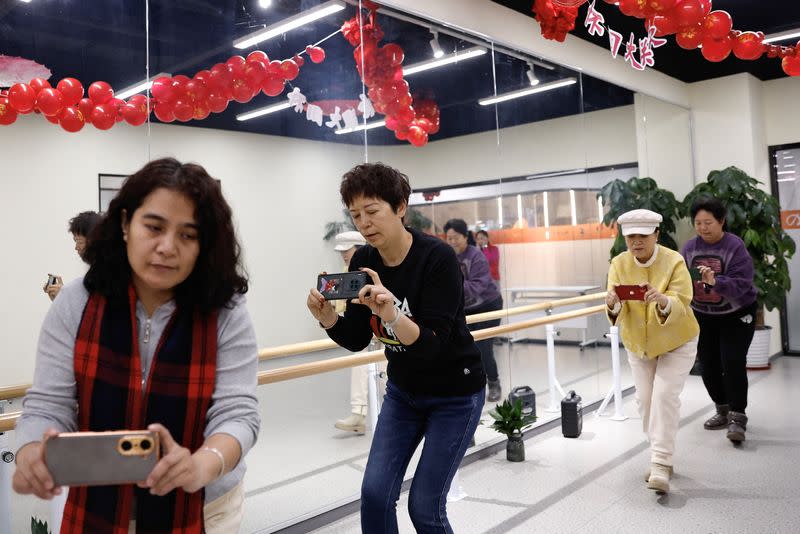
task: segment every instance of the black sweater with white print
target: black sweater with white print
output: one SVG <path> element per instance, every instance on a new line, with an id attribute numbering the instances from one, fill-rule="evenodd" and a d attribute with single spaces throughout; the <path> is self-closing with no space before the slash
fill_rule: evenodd
<path id="1" fill-rule="evenodd" d="M 485 377 L 479 351 L 466 324 L 464 309 L 463 278 L 455 253 L 450 246 L 438 238 L 407 228 L 414 238 L 410 250 L 401 264 L 393 267 L 385 266 L 377 249 L 367 245 L 358 249 L 350 262 L 351 272 L 367 266 L 377 272 L 383 284 L 395 297 L 395 307 L 418 325 L 421 334 L 412 345 L 403 345 L 396 337 L 391 329 L 386 329 L 377 315 L 373 315 L 367 306 L 348 302 L 345 313 L 327 333 L 331 339 L 341 346 L 355 352 L 365 349 L 374 334 L 384 345 L 387 359 L 389 381 L 407 393 L 442 397 L 471 395 L 485 388 Z"/>

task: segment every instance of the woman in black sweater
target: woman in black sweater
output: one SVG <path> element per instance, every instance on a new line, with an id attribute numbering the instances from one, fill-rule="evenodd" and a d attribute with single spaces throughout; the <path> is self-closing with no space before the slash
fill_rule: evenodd
<path id="1" fill-rule="evenodd" d="M 425 442 L 409 496 L 409 514 L 418 533 L 452 533 L 446 512 L 446 499 L 449 487 L 479 422 L 484 400 L 485 377 L 479 351 L 465 323 L 462 275 L 454 251 L 442 240 L 403 226 L 411 189 L 406 176 L 391 167 L 377 163 L 358 165 L 344 175 L 340 190 L 342 201 L 348 208 L 354 223 L 368 244 L 357 251 L 351 261 L 350 270 L 364 270 L 373 279 L 348 306 L 341 317 L 316 289 L 311 290 L 307 303 L 312 314 L 337 344 L 354 352 L 365 348 L 374 334 L 383 342 L 388 363 L 387 391 L 374 435 L 361 491 L 361 531 L 371 533 L 397 533 L 396 504 L 407 465 L 423 437 Z"/>

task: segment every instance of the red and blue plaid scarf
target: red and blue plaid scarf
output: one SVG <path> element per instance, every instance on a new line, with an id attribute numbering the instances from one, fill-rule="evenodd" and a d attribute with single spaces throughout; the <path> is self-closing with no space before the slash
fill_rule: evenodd
<path id="1" fill-rule="evenodd" d="M 194 452 L 203 444 L 207 413 L 215 384 L 217 345 L 217 315 L 204 316 L 178 306 L 158 344 L 147 382 L 147 389 L 142 390 L 142 371 L 136 325 L 136 294 L 130 286 L 128 300 L 110 300 L 98 294 L 91 295 L 84 310 L 75 345 L 74 368 L 77 386 L 79 430 L 86 431 L 137 430 L 146 428 L 149 423 L 159 422 L 167 428 L 176 442 Z M 62 534 L 103 533 L 127 534 L 134 496 L 136 500 L 136 528 L 138 533 L 156 534 L 203 533 L 203 490 L 189 494 L 178 488 L 163 497 L 150 495 L 149 491 L 133 485 L 70 487 L 61 527 Z"/>

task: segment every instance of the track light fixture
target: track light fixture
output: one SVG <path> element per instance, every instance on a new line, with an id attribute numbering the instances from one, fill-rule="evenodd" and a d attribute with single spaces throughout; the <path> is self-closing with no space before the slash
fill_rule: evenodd
<path id="1" fill-rule="evenodd" d="M 440 58 L 444 56 L 444 52 L 440 45 L 438 38 L 438 31 L 432 31 L 433 37 L 430 41 L 430 45 L 433 52 L 434 58 Z"/>
<path id="2" fill-rule="evenodd" d="M 529 67 L 526 73 L 526 75 L 529 81 L 531 86 L 535 86 L 539 84 L 539 80 L 536 76 L 534 70 L 534 66 L 532 63 L 528 63 L 528 67 Z"/>

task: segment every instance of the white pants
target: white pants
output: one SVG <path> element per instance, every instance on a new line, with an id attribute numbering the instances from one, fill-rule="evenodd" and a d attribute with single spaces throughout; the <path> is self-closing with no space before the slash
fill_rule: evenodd
<path id="1" fill-rule="evenodd" d="M 644 431 L 650 444 L 651 452 L 651 462 L 672 467 L 676 435 L 679 427 L 680 417 L 680 394 L 683 390 L 686 379 L 694 363 L 697 351 L 697 337 L 679 347 L 654 359 L 642 359 L 628 352 L 628 359 L 633 375 L 635 387 L 635 396 Z"/>
<path id="2" fill-rule="evenodd" d="M 368 395 L 369 365 L 364 365 L 351 368 L 351 384 L 350 388 L 351 404 L 351 409 L 352 413 L 362 415 L 367 415 Z M 386 368 L 386 361 L 376 364 L 378 373 L 385 372 Z M 379 399 L 383 396 L 383 392 L 378 389 L 377 395 Z M 385 388 L 384 381 L 381 381 L 381 389 Z"/>
<path id="3" fill-rule="evenodd" d="M 243 518 L 243 503 L 244 499 L 243 484 L 242 482 L 217 499 L 204 505 L 203 509 L 206 534 L 234 534 L 238 532 Z M 136 534 L 136 521 L 132 519 L 129 523 L 129 534 Z"/>

